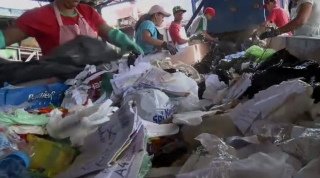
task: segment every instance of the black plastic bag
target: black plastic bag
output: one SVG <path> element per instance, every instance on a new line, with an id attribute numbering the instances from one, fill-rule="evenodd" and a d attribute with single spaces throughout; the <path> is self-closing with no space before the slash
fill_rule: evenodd
<path id="1" fill-rule="evenodd" d="M 93 65 L 98 65 L 104 63 L 109 63 L 112 61 L 116 61 L 122 57 L 114 50 L 104 42 L 100 40 L 86 36 L 78 36 L 78 37 L 64 44 L 58 48 L 54 50 L 51 54 L 41 59 L 49 62 L 53 62 L 61 64 L 70 65 L 81 66 L 83 67 L 88 64 Z"/>
<path id="2" fill-rule="evenodd" d="M 86 65 L 97 65 L 117 60 L 120 56 L 110 47 L 103 42 L 93 38 L 85 36 L 80 36 L 75 39 L 68 42 L 56 49 L 51 55 L 47 56 L 42 59 L 38 61 L 20 62 L 15 62 L 3 60 L 0 60 L 0 84 L 4 85 L 4 82 L 8 82 L 10 84 L 17 84 L 31 81 L 36 80 L 49 78 L 54 77 L 61 79 L 73 78 L 83 70 Z"/>
<path id="3" fill-rule="evenodd" d="M 296 57 L 290 54 L 288 50 L 284 49 L 281 49 L 269 57 L 263 62 L 258 65 L 256 69 L 257 70 L 264 70 L 271 66 L 276 65 L 280 63 L 281 63 L 282 66 L 295 66 L 296 62 L 297 63 L 301 61 Z"/>
<path id="4" fill-rule="evenodd" d="M 0 81 L 1 87 L 6 82 L 13 85 L 30 81 L 55 77 L 62 79 L 66 79 L 75 77 L 79 73 L 83 70 L 83 67 L 79 67 L 70 65 L 65 65 L 61 64 L 42 61 L 32 61 L 28 62 L 18 62 L 0 63 Z"/>
<path id="5" fill-rule="evenodd" d="M 252 85 L 248 88 L 244 94 L 244 95 L 249 97 L 250 98 L 251 98 L 257 93 L 262 90 L 264 90 L 272 86 L 273 85 L 279 84 L 284 81 L 286 81 L 292 79 L 300 78 L 305 81 L 305 82 L 310 83 L 312 78 L 314 77 L 318 69 L 319 65 L 314 61 L 304 61 L 296 63 L 296 66 L 290 67 L 282 66 L 281 64 L 272 66 L 267 69 L 262 71 L 258 71 L 253 74 L 251 81 L 252 81 Z"/>

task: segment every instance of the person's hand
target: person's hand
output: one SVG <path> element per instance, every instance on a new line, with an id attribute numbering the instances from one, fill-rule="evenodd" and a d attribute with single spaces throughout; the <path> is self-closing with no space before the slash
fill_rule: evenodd
<path id="1" fill-rule="evenodd" d="M 178 51 L 176 47 L 171 44 L 166 42 L 167 41 L 164 41 L 161 46 L 162 48 L 169 51 L 171 55 L 174 55 L 178 53 Z"/>
<path id="2" fill-rule="evenodd" d="M 132 51 L 140 55 L 144 53 L 141 47 L 137 44 L 125 34 L 119 30 L 117 29 L 111 29 L 108 34 L 108 36 L 109 42 L 115 45 L 121 49 L 121 54 L 123 54 L 127 52 Z"/>
<path id="3" fill-rule="evenodd" d="M 219 39 L 217 38 L 213 38 L 213 40 L 211 41 L 215 42 L 219 42 Z"/>
<path id="4" fill-rule="evenodd" d="M 121 53 L 124 54 L 126 52 L 131 51 L 139 55 L 143 55 L 144 53 L 141 47 L 133 41 L 130 38 L 129 40 L 131 41 L 127 41 L 126 45 L 124 45 L 122 49 L 120 46 L 121 50 Z"/>
<path id="5" fill-rule="evenodd" d="M 196 35 L 192 35 L 189 39 L 191 43 L 193 40 L 199 40 L 203 41 L 205 37 L 204 38 L 204 34 L 198 34 Z"/>
<path id="6" fill-rule="evenodd" d="M 272 29 L 272 30 L 264 32 L 259 35 L 259 39 L 262 40 L 267 39 L 265 38 L 270 38 L 275 37 L 279 35 L 280 35 L 280 34 L 279 30 L 275 29 Z"/>
<path id="7" fill-rule="evenodd" d="M 252 33 L 251 37 L 254 38 L 257 36 L 258 32 L 258 30 L 256 30 Z"/>

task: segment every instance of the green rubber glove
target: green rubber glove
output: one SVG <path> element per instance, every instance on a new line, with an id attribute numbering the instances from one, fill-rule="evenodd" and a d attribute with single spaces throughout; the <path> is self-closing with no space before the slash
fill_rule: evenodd
<path id="1" fill-rule="evenodd" d="M 125 34 L 119 30 L 117 29 L 113 29 L 108 32 L 108 36 L 109 42 L 115 45 L 121 49 L 121 54 L 123 54 L 127 52 L 132 51 L 138 54 L 142 54 L 143 56 L 143 51 L 139 45 L 138 45 Z"/>
<path id="2" fill-rule="evenodd" d="M 0 31 L 0 49 L 4 49 L 6 46 L 5 38 L 2 31 Z"/>

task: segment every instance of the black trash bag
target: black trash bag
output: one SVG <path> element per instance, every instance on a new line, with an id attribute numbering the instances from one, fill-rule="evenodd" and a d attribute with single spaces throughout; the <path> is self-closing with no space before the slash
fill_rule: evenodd
<path id="1" fill-rule="evenodd" d="M 131 52 L 128 57 L 127 59 L 127 63 L 128 67 L 133 66 L 135 66 L 135 62 L 139 55 L 137 53 Z"/>
<path id="2" fill-rule="evenodd" d="M 264 70 L 270 67 L 279 63 L 281 63 L 282 66 L 295 66 L 296 62 L 297 63 L 301 61 L 296 57 L 290 54 L 289 51 L 284 48 L 278 51 L 269 57 L 264 61 L 257 66 L 256 70 Z"/>
<path id="3" fill-rule="evenodd" d="M 73 78 L 83 70 L 86 65 L 97 65 L 110 62 L 119 59 L 119 55 L 112 49 L 103 42 L 93 38 L 85 36 L 80 36 L 75 39 L 68 42 L 61 46 L 48 56 L 38 61 L 22 62 L 16 62 L 1 60 L 0 63 L 0 84 L 7 82 L 13 85 L 30 81 L 49 78 L 54 77 L 64 80 L 64 79 Z"/>
<path id="4" fill-rule="evenodd" d="M 275 65 L 263 71 L 258 71 L 254 73 L 251 80 L 252 82 L 251 86 L 249 87 L 243 95 L 247 96 L 251 99 L 254 95 L 255 94 L 262 90 L 264 90 L 272 86 L 291 79 L 301 78 L 304 82 L 310 83 L 312 78 L 313 78 L 317 71 L 319 66 L 315 61 L 313 61 L 307 60 L 309 61 L 304 61 L 300 62 L 294 67 L 288 67 L 280 65 Z"/>
<path id="5" fill-rule="evenodd" d="M 250 56 L 248 57 L 244 57 L 236 58 L 230 61 L 225 60 L 221 60 L 217 66 L 215 67 L 216 71 L 217 69 L 222 70 L 230 70 L 232 67 L 235 71 L 234 72 L 239 74 L 243 73 L 241 68 L 242 64 L 248 62 L 252 62 L 252 63 L 254 62 L 254 58 Z"/>
<path id="6" fill-rule="evenodd" d="M 221 81 L 223 82 L 227 85 L 229 85 L 229 83 L 232 79 L 233 81 L 233 77 L 231 73 L 227 70 L 220 69 L 216 69 L 214 72 L 214 75 L 215 73 L 218 77 L 220 82 Z"/>
<path id="7" fill-rule="evenodd" d="M 203 94 L 206 89 L 205 81 L 201 81 L 203 82 L 198 83 L 198 97 L 199 99 L 203 99 Z"/>
<path id="8" fill-rule="evenodd" d="M 70 65 L 63 65 L 61 64 L 42 61 L 31 61 L 29 62 L 6 62 L 4 63 L 0 62 L 0 81 L 1 87 L 6 82 L 13 85 L 31 81 L 35 80 L 44 79 L 48 78 L 55 77 L 62 79 L 74 78 L 75 76 L 83 70 L 83 67 L 79 67 Z"/>
<path id="9" fill-rule="evenodd" d="M 186 156 L 184 155 L 189 155 L 189 151 L 188 146 L 186 143 L 180 141 L 176 141 L 176 142 L 169 143 L 169 144 L 163 147 L 156 153 L 155 154 L 152 160 L 152 167 L 156 168 L 163 167 L 171 167 L 173 163 L 184 157 Z"/>
<path id="10" fill-rule="evenodd" d="M 193 65 L 195 66 L 193 66 L 199 73 L 200 74 L 208 74 L 212 73 L 215 68 L 216 64 L 217 66 L 221 60 L 224 59 L 225 55 L 225 54 L 221 52 L 218 48 L 219 47 L 214 47 L 211 51 L 206 54 L 201 61 Z"/>
<path id="11" fill-rule="evenodd" d="M 119 54 L 104 42 L 100 40 L 86 36 L 79 36 L 74 39 L 62 45 L 56 49 L 49 55 L 41 59 L 49 62 L 53 62 L 66 65 L 71 65 L 84 67 L 88 64 L 93 65 L 97 65 L 105 63 L 110 63 L 111 61 L 115 61 L 121 58 L 120 54 Z"/>
<path id="12" fill-rule="evenodd" d="M 315 75 L 311 80 L 309 83 L 313 88 L 313 92 L 312 97 L 314 99 L 314 103 L 316 103 L 320 102 L 320 68 L 319 66 L 315 74 Z"/>

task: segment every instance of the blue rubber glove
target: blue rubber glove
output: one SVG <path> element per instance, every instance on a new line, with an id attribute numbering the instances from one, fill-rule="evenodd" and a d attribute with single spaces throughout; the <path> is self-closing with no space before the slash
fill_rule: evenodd
<path id="1" fill-rule="evenodd" d="M 140 55 L 141 53 L 143 56 L 143 51 L 139 45 L 138 45 L 125 34 L 119 30 L 117 29 L 113 29 L 108 32 L 108 36 L 109 42 L 115 45 L 121 49 L 121 54 L 123 54 L 127 52 L 132 51 Z"/>
<path id="2" fill-rule="evenodd" d="M 6 43 L 5 38 L 2 31 L 0 31 L 0 49 L 2 49 L 6 47 Z"/>

